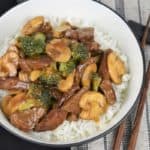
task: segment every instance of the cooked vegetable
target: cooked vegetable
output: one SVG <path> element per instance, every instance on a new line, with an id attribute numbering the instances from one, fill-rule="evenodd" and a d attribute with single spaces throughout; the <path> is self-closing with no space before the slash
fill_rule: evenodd
<path id="1" fill-rule="evenodd" d="M 74 81 L 75 71 L 74 71 L 70 74 L 69 74 L 65 80 L 61 80 L 58 85 L 58 89 L 63 92 L 67 92 L 70 88 L 71 90 L 71 88 L 73 85 Z"/>
<path id="2" fill-rule="evenodd" d="M 55 99 L 51 94 L 49 90 L 42 85 L 40 84 L 32 83 L 31 85 L 30 83 L 29 91 L 28 93 L 29 97 L 33 98 L 37 100 L 40 100 L 43 104 L 44 106 L 48 108 L 52 106 L 55 100 Z"/>
<path id="3" fill-rule="evenodd" d="M 42 84 L 44 84 L 48 86 L 57 86 L 59 82 L 62 78 L 59 73 L 54 73 L 50 75 L 45 73 L 43 73 L 39 78 L 39 82 Z"/>
<path id="4" fill-rule="evenodd" d="M 30 79 L 31 81 L 35 81 L 40 77 L 41 73 L 41 71 L 39 70 L 33 70 L 30 74 Z"/>
<path id="5" fill-rule="evenodd" d="M 76 62 L 75 61 L 71 59 L 72 60 L 70 60 L 67 62 L 63 62 L 59 64 L 59 70 L 63 76 L 67 76 L 68 75 L 74 70 L 76 66 Z"/>
<path id="6" fill-rule="evenodd" d="M 19 75 L 19 80 L 25 82 L 29 82 L 29 77 L 28 73 L 21 71 L 20 70 L 18 77 Z"/>
<path id="7" fill-rule="evenodd" d="M 83 61 L 88 58 L 88 51 L 85 45 L 81 43 L 75 42 L 73 42 L 70 47 L 71 47 L 72 53 L 72 55 L 73 59 L 77 61 L 78 62 Z"/>
<path id="8" fill-rule="evenodd" d="M 51 57 L 54 61 L 59 62 L 65 62 L 69 61 L 69 60 L 71 57 L 71 51 L 68 45 L 68 41 L 65 39 L 53 39 L 53 40 L 49 42 L 46 46 L 46 51 L 47 55 Z"/>
<path id="9" fill-rule="evenodd" d="M 64 37 L 63 36 L 64 32 L 69 29 L 71 29 L 72 26 L 67 22 L 62 22 L 60 25 L 55 28 L 54 27 L 53 33 L 53 37 L 58 38 Z"/>
<path id="10" fill-rule="evenodd" d="M 43 33 L 39 32 L 37 33 L 33 36 L 34 38 L 34 40 L 39 40 L 45 42 L 46 38 L 46 37 Z"/>
<path id="11" fill-rule="evenodd" d="M 38 16 L 28 21 L 24 26 L 22 30 L 22 33 L 25 35 L 30 35 L 36 32 L 41 28 L 44 23 L 44 17 L 42 16 Z"/>
<path id="12" fill-rule="evenodd" d="M 29 109 L 33 107 L 39 107 L 43 105 L 43 104 L 41 101 L 34 99 L 29 98 L 31 99 L 26 99 L 26 101 L 20 105 L 18 109 L 19 111 L 23 111 Z"/>
<path id="13" fill-rule="evenodd" d="M 85 88 L 86 87 L 90 88 L 92 76 L 92 74 L 96 72 L 97 70 L 97 66 L 94 62 L 93 64 L 91 64 L 86 67 L 82 76 L 82 84 Z"/>
<path id="14" fill-rule="evenodd" d="M 17 71 L 18 67 L 19 59 L 18 53 L 14 51 L 9 51 L 7 52 L 6 53 L 6 54 L 0 58 L 0 77 L 6 77 L 10 76 L 8 77 L 13 77 L 17 75 Z"/>
<path id="15" fill-rule="evenodd" d="M 115 84 L 120 84 L 122 81 L 122 77 L 126 72 L 126 68 L 124 63 L 115 52 L 111 52 L 108 56 L 107 61 L 108 69 L 110 76 L 112 80 Z"/>
<path id="16" fill-rule="evenodd" d="M 40 37 L 27 36 L 19 37 L 18 40 L 21 50 L 25 56 L 31 57 L 33 56 L 37 56 L 44 53 L 45 49 L 44 51 L 45 47 L 45 42 L 44 38 L 40 35 Z"/>
<path id="17" fill-rule="evenodd" d="M 83 75 L 84 71 L 87 66 L 91 64 L 96 63 L 96 61 L 95 57 L 90 57 L 92 58 L 89 58 L 85 61 L 80 63 L 77 67 L 75 77 L 75 82 L 78 86 L 80 83 L 80 81 Z"/>
<path id="18" fill-rule="evenodd" d="M 89 91 L 85 93 L 84 93 L 80 99 L 79 105 L 82 109 L 81 114 L 80 112 L 80 116 L 82 119 L 91 120 L 99 121 L 99 119 L 100 115 L 101 115 L 105 112 L 107 105 L 105 97 L 99 92 Z"/>
<path id="19" fill-rule="evenodd" d="M 9 101 L 11 100 L 12 96 L 8 95 L 5 95 L 7 96 L 3 97 L 1 104 L 2 110 L 8 117 L 10 115 L 10 111 L 9 111 L 7 106 L 8 106 Z"/>
<path id="20" fill-rule="evenodd" d="M 98 91 L 98 89 L 100 85 L 101 80 L 102 80 L 100 76 L 99 77 L 98 73 L 93 73 L 92 76 L 92 88 L 94 91 Z"/>
<path id="21" fill-rule="evenodd" d="M 16 95 L 14 96 L 8 96 L 4 97 L 3 101 L 4 101 L 2 104 L 3 109 L 5 113 L 9 116 L 13 113 L 19 110 L 20 105 L 26 101 L 26 93 L 25 92 L 21 92 Z"/>

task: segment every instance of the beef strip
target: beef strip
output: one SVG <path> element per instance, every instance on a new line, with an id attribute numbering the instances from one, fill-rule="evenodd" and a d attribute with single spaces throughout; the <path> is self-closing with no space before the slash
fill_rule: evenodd
<path id="1" fill-rule="evenodd" d="M 40 107 L 38 108 L 34 108 L 19 112 L 16 112 L 11 115 L 10 118 L 11 123 L 16 127 L 26 132 L 27 132 L 33 129 L 35 126 L 44 115 L 45 115 L 46 111 L 44 108 L 40 108 Z"/>
<path id="2" fill-rule="evenodd" d="M 98 72 L 99 72 L 99 75 L 103 78 L 101 79 L 109 80 L 110 79 L 107 65 L 107 58 L 108 54 L 112 51 L 111 50 L 107 50 L 107 51 L 102 53 L 100 64 Z"/>
<path id="3" fill-rule="evenodd" d="M 107 58 L 108 54 L 112 52 L 112 50 L 110 49 L 106 50 L 108 51 L 103 52 L 102 57 L 101 55 L 101 60 L 99 68 L 99 74 L 102 78 L 102 81 L 100 85 L 100 88 L 106 97 L 107 100 L 110 105 L 111 103 L 111 105 L 115 103 L 116 99 L 115 91 L 114 90 L 112 84 L 110 80 L 109 71 L 108 73 Z"/>
<path id="4" fill-rule="evenodd" d="M 50 57 L 46 56 L 41 56 L 43 57 L 34 58 L 30 59 L 32 58 L 23 59 L 25 58 L 21 59 L 20 58 L 19 64 L 22 71 L 27 72 L 31 72 L 32 70 L 43 69 L 45 67 L 49 66 L 51 64 L 52 60 L 51 61 Z"/>
<path id="5" fill-rule="evenodd" d="M 76 93 L 74 92 L 77 92 L 80 88 L 78 85 L 74 84 L 71 89 L 67 92 L 64 93 L 60 100 L 58 104 L 58 107 L 61 107 L 64 102 L 65 102 L 71 97 Z"/>
<path id="6" fill-rule="evenodd" d="M 6 90 L 17 89 L 28 89 L 29 87 L 29 83 L 21 81 L 17 78 L 15 77 L 11 77 L 9 78 L 0 78 L 0 89 Z"/>
<path id="7" fill-rule="evenodd" d="M 59 102 L 63 96 L 63 93 L 59 91 L 57 87 L 52 87 L 51 89 L 50 87 L 50 92 L 53 97 Z"/>
<path id="8" fill-rule="evenodd" d="M 112 105 L 113 104 L 115 103 L 116 99 L 116 97 L 115 92 L 111 83 L 110 80 L 103 80 L 101 84 L 100 83 L 100 87 L 106 97 L 108 103 Z"/>
<path id="9" fill-rule="evenodd" d="M 77 121 L 78 119 L 78 115 L 73 113 L 71 113 L 67 116 L 67 120 L 70 121 Z"/>
<path id="10" fill-rule="evenodd" d="M 86 27 L 88 28 L 80 28 L 75 30 L 71 29 L 67 30 L 65 34 L 65 37 L 76 40 L 82 42 L 93 41 L 94 39 L 94 28 L 90 27 Z"/>
<path id="11" fill-rule="evenodd" d="M 83 88 L 81 89 L 75 94 L 67 101 L 63 104 L 62 109 L 66 111 L 67 112 L 75 114 L 79 114 L 80 112 L 79 102 L 82 95 L 87 91 L 89 90 L 87 88 Z"/>
<path id="12" fill-rule="evenodd" d="M 94 41 L 89 41 L 84 43 L 89 51 L 91 52 L 95 51 L 99 51 L 100 46 L 99 43 L 98 43 Z"/>
<path id="13" fill-rule="evenodd" d="M 52 130 L 56 129 L 59 125 L 63 123 L 63 122 L 66 118 L 67 116 L 67 112 L 63 111 L 65 110 L 57 109 L 53 109 L 36 125 L 35 131 L 41 131 Z"/>

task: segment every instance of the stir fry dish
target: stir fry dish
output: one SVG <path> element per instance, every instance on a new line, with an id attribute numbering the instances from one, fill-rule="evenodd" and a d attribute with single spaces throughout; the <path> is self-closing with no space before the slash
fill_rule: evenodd
<path id="1" fill-rule="evenodd" d="M 115 91 L 113 88 L 113 84 L 118 85 L 122 83 L 122 77 L 127 71 L 126 66 L 117 53 L 111 49 L 106 50 L 102 50 L 100 44 L 95 41 L 94 34 L 94 28 L 90 27 L 80 28 L 76 26 L 72 25 L 68 22 L 63 22 L 54 28 L 50 22 L 46 20 L 43 16 L 37 16 L 26 23 L 23 27 L 20 35 L 16 38 L 14 43 L 10 44 L 5 54 L 0 59 L 0 89 L 8 91 L 6 95 L 1 102 L 1 107 L 11 124 L 20 129 L 26 132 L 31 131 L 41 131 L 54 130 L 66 120 L 71 121 L 78 121 L 79 119 L 88 120 L 99 121 L 101 116 L 107 111 L 108 107 L 116 102 L 116 96 Z"/>

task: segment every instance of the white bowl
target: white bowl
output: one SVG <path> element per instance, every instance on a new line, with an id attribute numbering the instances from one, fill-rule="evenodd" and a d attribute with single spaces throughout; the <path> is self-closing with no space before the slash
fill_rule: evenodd
<path id="1" fill-rule="evenodd" d="M 34 16 L 41 15 L 49 17 L 53 16 L 63 18 L 68 17 L 75 18 L 79 18 L 84 21 L 87 21 L 92 23 L 96 23 L 104 32 L 108 32 L 112 37 L 117 40 L 122 51 L 127 55 L 131 77 L 131 80 L 129 84 L 128 91 L 127 95 L 125 99 L 125 102 L 121 109 L 102 131 L 93 136 L 83 139 L 78 139 L 77 141 L 69 142 L 62 142 L 42 141 L 38 139 L 34 138 L 23 132 L 17 129 L 9 123 L 4 115 L 0 109 L 0 124 L 12 133 L 20 137 L 29 141 L 38 143 L 39 144 L 43 144 L 51 146 L 60 146 L 58 147 L 69 146 L 79 144 L 102 137 L 116 127 L 127 115 L 133 107 L 136 102 L 142 85 L 143 79 L 144 67 L 144 63 L 142 53 L 135 37 L 125 21 L 118 15 L 109 8 L 108 8 L 102 4 L 100 4 L 91 0 L 31 0 L 17 6 L 10 10 L 6 13 L 0 18 L 0 43 L 3 43 L 5 38 L 12 36 L 17 32 L 19 27 L 25 20 Z"/>

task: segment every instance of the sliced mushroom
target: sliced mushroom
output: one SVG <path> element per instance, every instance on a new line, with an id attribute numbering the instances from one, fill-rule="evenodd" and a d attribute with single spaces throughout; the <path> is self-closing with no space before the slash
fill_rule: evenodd
<path id="1" fill-rule="evenodd" d="M 111 83 L 110 80 L 103 80 L 100 85 L 101 90 L 103 91 L 108 103 L 111 105 L 115 103 L 116 99 L 116 97 L 115 92 Z"/>
<path id="2" fill-rule="evenodd" d="M 81 109 L 80 118 L 88 120 L 92 120 L 99 121 L 99 118 L 101 114 L 103 114 L 106 110 L 107 104 L 106 99 L 100 92 L 88 91 L 82 95 L 80 99 L 79 105 Z"/>
<path id="3" fill-rule="evenodd" d="M 53 37 L 56 38 L 62 38 L 64 36 L 65 32 L 66 31 L 72 28 L 72 26 L 67 22 L 62 22 L 60 25 L 55 28 L 54 27 L 53 33 Z"/>
<path id="4" fill-rule="evenodd" d="M 91 64 L 96 63 L 96 57 L 92 57 L 88 59 L 84 62 L 83 62 L 77 66 L 77 69 L 75 75 L 75 82 L 78 86 L 80 83 L 80 81 L 86 67 Z"/>
<path id="5" fill-rule="evenodd" d="M 29 74 L 25 72 L 21 71 L 20 70 L 18 77 L 19 75 L 19 80 L 25 82 L 29 82 Z"/>
<path id="6" fill-rule="evenodd" d="M 126 68 L 124 63 L 115 52 L 111 52 L 108 56 L 107 62 L 108 68 L 109 73 L 112 80 L 115 84 L 120 84 L 122 81 L 122 77 L 126 72 Z"/>
<path id="7" fill-rule="evenodd" d="M 8 118 L 9 117 L 10 111 L 9 109 L 8 111 L 8 107 L 7 107 L 10 100 L 11 100 L 12 96 L 10 95 L 6 95 L 8 96 L 3 97 L 1 104 L 2 110 L 5 114 Z"/>
<path id="8" fill-rule="evenodd" d="M 5 55 L 0 58 L 0 77 L 6 77 L 10 76 L 8 77 L 13 77 L 17 75 L 17 70 L 19 61 L 19 57 L 17 52 L 15 51 L 8 51 Z"/>
<path id="9" fill-rule="evenodd" d="M 67 92 L 70 88 L 71 90 L 71 88 L 73 85 L 74 81 L 75 71 L 74 71 L 70 74 L 69 74 L 65 80 L 61 80 L 58 85 L 58 89 L 63 92 Z"/>
<path id="10" fill-rule="evenodd" d="M 39 70 L 33 70 L 30 74 L 30 79 L 31 81 L 35 81 L 40 77 L 41 73 L 41 71 Z"/>
<path id="11" fill-rule="evenodd" d="M 27 35 L 29 35 L 39 31 L 39 30 L 42 26 L 44 23 L 44 17 L 42 16 L 38 16 L 28 21 L 24 26 L 22 30 L 22 34 Z"/>
<path id="12" fill-rule="evenodd" d="M 10 46 L 7 51 L 12 51 L 17 53 L 18 55 L 19 51 L 18 48 L 14 45 L 10 45 Z"/>
<path id="13" fill-rule="evenodd" d="M 16 95 L 12 97 L 12 96 L 5 97 L 3 100 L 3 109 L 5 113 L 9 116 L 10 115 L 16 111 L 18 110 L 20 105 L 25 102 L 25 98 L 26 94 L 25 92 L 21 92 Z"/>
<path id="14" fill-rule="evenodd" d="M 97 65 L 94 63 L 89 65 L 85 68 L 82 78 L 82 84 L 85 88 L 86 87 L 90 88 L 91 82 L 91 77 L 93 72 L 94 74 L 97 70 Z"/>
<path id="15" fill-rule="evenodd" d="M 49 43 L 46 45 L 46 52 L 54 61 L 59 62 L 67 62 L 71 57 L 71 51 L 66 40 L 64 39 L 55 39 L 53 40 Z"/>

